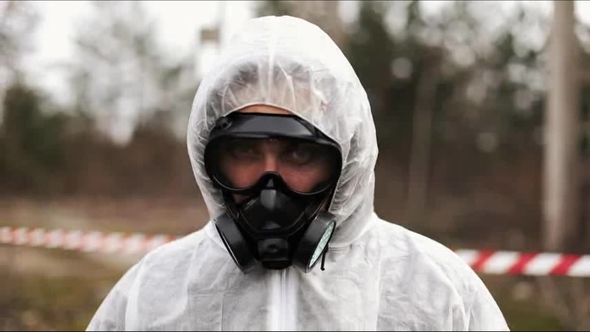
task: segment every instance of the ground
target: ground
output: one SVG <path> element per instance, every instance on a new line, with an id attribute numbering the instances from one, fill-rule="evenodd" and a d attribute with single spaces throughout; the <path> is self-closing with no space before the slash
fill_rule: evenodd
<path id="1" fill-rule="evenodd" d="M 57 249 L 32 248 L 9 245 L 0 245 L 0 282 L 8 287 L 0 287 L 0 330 L 84 330 L 96 309 L 114 284 L 129 267 L 142 256 L 136 255 L 116 255 L 92 253 L 82 253 Z M 134 199 L 120 200 L 95 198 L 52 201 L 18 200 L 1 200 L 0 205 L 0 226 L 20 226 L 101 231 L 106 232 L 140 232 L 158 234 L 186 234 L 202 227 L 207 218 L 206 208 L 193 199 L 158 200 Z M 512 330 L 562 330 L 552 313 L 540 307 L 534 287 L 535 283 L 531 278 L 510 276 L 482 276 L 504 313 Z"/>

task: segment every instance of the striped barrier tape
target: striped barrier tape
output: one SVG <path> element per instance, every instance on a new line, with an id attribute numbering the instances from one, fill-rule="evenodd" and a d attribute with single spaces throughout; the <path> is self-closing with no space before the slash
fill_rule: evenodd
<path id="1" fill-rule="evenodd" d="M 5 227 L 0 227 L 0 243 L 24 246 L 40 247 L 54 249 L 61 249 L 87 252 L 141 254 L 146 253 L 164 244 L 180 238 L 180 236 L 168 235 L 150 235 L 138 233 L 117 233 L 85 232 L 73 230 L 68 230 L 56 229 L 51 231 L 38 228 L 33 229 L 24 227 L 19 228 Z"/>
<path id="2" fill-rule="evenodd" d="M 174 235 L 150 235 L 139 233 L 115 233 L 87 232 L 61 229 L 47 230 L 39 228 L 26 228 L 0 227 L 0 243 L 16 245 L 71 250 L 85 252 L 138 254 L 146 253 L 162 245 L 183 237 Z M 590 277 L 590 255 L 579 255 L 552 253 L 524 253 L 512 251 L 493 251 L 458 249 L 456 253 L 477 272 L 489 274 L 512 275 L 530 275 L 534 276 L 551 275 L 579 277 Z"/>
<path id="3" fill-rule="evenodd" d="M 461 249 L 454 251 L 477 272 L 489 274 L 516 275 L 529 275 L 534 276 L 553 275 L 579 277 L 590 277 L 590 255 L 581 255 L 550 253 L 524 253 L 512 251 L 482 251 Z"/>

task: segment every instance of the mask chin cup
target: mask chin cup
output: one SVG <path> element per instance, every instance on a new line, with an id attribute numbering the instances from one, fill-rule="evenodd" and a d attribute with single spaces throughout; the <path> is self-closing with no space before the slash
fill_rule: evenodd
<path id="1" fill-rule="evenodd" d="M 257 266 L 256 261 L 250 250 L 246 241 L 239 229 L 229 215 L 223 214 L 215 219 L 216 228 L 226 248 L 236 265 L 239 267 L 242 272 L 247 273 L 253 270 Z"/>
<path id="2" fill-rule="evenodd" d="M 320 212 L 316 218 L 310 224 L 303 235 L 294 253 L 293 260 L 293 265 L 305 273 L 307 273 L 313 269 L 315 265 L 319 262 L 321 257 L 328 248 L 328 244 L 335 230 L 335 221 L 326 212 Z"/>
<path id="3" fill-rule="evenodd" d="M 280 270 L 288 267 L 291 265 L 291 261 L 289 258 L 289 249 L 290 245 L 286 239 L 276 238 L 271 238 L 267 239 L 259 240 L 257 244 L 258 246 L 258 252 L 260 257 L 260 261 L 263 267 L 267 269 Z"/>

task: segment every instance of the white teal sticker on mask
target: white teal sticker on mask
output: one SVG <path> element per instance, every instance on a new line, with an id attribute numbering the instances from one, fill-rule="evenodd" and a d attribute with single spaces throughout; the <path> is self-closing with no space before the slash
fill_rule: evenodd
<path id="1" fill-rule="evenodd" d="M 310 261 L 309 267 L 313 266 L 324 250 L 324 249 L 327 244 L 334 229 L 334 223 L 332 223 L 326 230 L 322 236 L 315 251 L 314 252 Z"/>

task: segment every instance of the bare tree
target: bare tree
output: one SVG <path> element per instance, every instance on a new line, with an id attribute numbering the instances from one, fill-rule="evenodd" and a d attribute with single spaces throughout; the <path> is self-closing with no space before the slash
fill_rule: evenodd
<path id="1" fill-rule="evenodd" d="M 408 192 L 407 202 L 408 204 L 408 218 L 410 222 L 419 226 L 424 226 L 425 211 L 427 211 L 428 185 L 430 173 L 430 163 L 432 139 L 432 130 L 434 110 L 436 102 L 436 90 L 439 82 L 440 70 L 440 56 L 433 54 L 431 63 L 428 68 L 423 69 L 419 79 L 415 111 L 414 109 L 411 153 L 409 169 Z"/>
<path id="2" fill-rule="evenodd" d="M 75 57 L 69 67 L 76 108 L 84 111 L 95 118 L 99 129 L 116 141 L 124 143 L 129 139 L 135 127 L 149 122 L 155 117 L 161 120 L 163 114 L 178 107 L 178 100 L 187 101 L 187 91 L 193 92 L 196 84 L 192 68 L 193 64 L 189 57 L 177 60 L 167 58 L 163 49 L 156 39 L 154 22 L 141 2 L 125 2 L 121 3 L 94 1 L 92 14 L 80 23 L 80 28 L 75 38 Z M 183 105 L 187 110 L 189 105 Z M 187 78 L 187 72 L 191 77 Z"/>
<path id="3" fill-rule="evenodd" d="M 0 4 L 0 100 L 4 100 L 5 91 L 10 82 L 16 79 L 20 79 L 21 73 L 20 59 L 31 47 L 31 36 L 37 24 L 38 14 L 29 3 L 17 1 L 5 1 Z M 2 103 L 0 103 L 0 124 L 3 116 Z"/>
<path id="4" fill-rule="evenodd" d="M 548 90 L 545 127 L 544 194 L 544 246 L 546 250 L 564 252 L 578 249 L 578 245 L 580 194 L 579 168 L 580 154 L 578 143 L 580 128 L 579 122 L 580 104 L 580 49 L 575 31 L 574 1 L 554 1 L 553 28 L 550 36 Z M 590 328 L 590 303 L 588 295 L 588 281 L 581 279 L 558 279 L 554 277 L 540 277 L 539 287 L 548 304 L 553 310 L 566 328 L 577 330 L 586 330 Z"/>
<path id="5" fill-rule="evenodd" d="M 574 31 L 575 20 L 574 13 L 574 3 L 570 1 L 554 1 L 554 15 L 553 30 L 551 34 L 550 49 L 549 87 L 545 128 L 545 170 L 544 181 L 545 187 L 544 196 L 544 244 L 546 249 L 555 251 L 568 250 L 576 236 L 578 221 L 578 203 L 579 193 L 578 176 L 579 154 L 578 147 L 579 125 L 579 77 L 576 73 L 579 69 L 579 55 L 580 49 Z"/>

